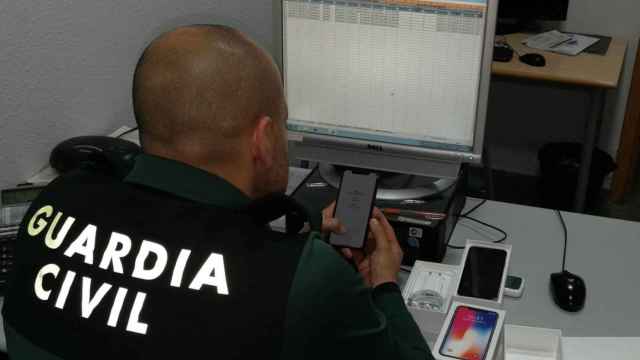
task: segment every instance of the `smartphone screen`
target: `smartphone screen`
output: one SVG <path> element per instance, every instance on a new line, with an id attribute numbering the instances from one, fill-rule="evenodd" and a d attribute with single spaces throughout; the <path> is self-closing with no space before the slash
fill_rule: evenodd
<path id="1" fill-rule="evenodd" d="M 458 295 L 469 297 L 480 298 L 490 300 L 498 300 L 506 260 L 507 252 L 502 249 L 479 247 L 473 246 L 469 250 L 464 267 L 458 291 Z"/>
<path id="2" fill-rule="evenodd" d="M 344 226 L 347 231 L 343 234 L 330 234 L 330 243 L 335 246 L 359 249 L 364 247 L 377 189 L 377 175 L 373 174 L 364 175 L 356 174 L 350 171 L 345 171 L 341 183 L 334 215 Z"/>
<path id="3" fill-rule="evenodd" d="M 441 355 L 457 359 L 468 360 L 484 360 L 488 350 L 498 319 L 498 315 L 496 312 L 484 310 L 463 306 L 459 306 L 456 310 L 445 337 L 445 339 L 439 351 Z"/>

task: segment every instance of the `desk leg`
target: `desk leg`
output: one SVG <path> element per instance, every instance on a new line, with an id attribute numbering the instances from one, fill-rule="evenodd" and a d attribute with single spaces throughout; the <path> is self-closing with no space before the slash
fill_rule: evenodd
<path id="1" fill-rule="evenodd" d="M 582 152 L 581 165 L 579 174 L 577 190 L 575 198 L 574 211 L 581 213 L 585 212 L 586 199 L 591 170 L 592 160 L 596 142 L 598 138 L 605 109 L 605 105 L 606 89 L 595 88 L 590 91 L 591 109 L 586 129 Z"/>

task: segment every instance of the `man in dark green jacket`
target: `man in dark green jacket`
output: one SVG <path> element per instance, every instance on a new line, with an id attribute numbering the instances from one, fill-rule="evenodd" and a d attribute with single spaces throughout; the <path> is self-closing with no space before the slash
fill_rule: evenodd
<path id="1" fill-rule="evenodd" d="M 77 170 L 54 181 L 32 205 L 19 232 L 16 266 L 4 310 L 11 359 L 216 358 L 274 358 L 295 359 L 358 358 L 431 359 L 429 349 L 404 304 L 396 280 L 403 255 L 391 227 L 379 211 L 370 222 L 371 234 L 367 254 L 329 247 L 318 232 L 304 235 L 275 233 L 267 227 L 268 219 L 296 208 L 292 200 L 280 195 L 287 186 L 286 104 L 279 72 L 272 59 L 249 39 L 233 29 L 217 26 L 192 26 L 175 30 L 156 39 L 145 51 L 137 67 L 134 80 L 134 107 L 144 151 L 125 180 L 90 170 Z M 342 230 L 326 210 L 322 227 L 325 232 Z"/>

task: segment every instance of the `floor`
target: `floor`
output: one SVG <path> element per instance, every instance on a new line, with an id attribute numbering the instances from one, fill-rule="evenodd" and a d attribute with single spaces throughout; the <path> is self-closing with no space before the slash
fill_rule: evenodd
<path id="1" fill-rule="evenodd" d="M 493 170 L 495 189 L 495 200 L 505 202 L 532 206 L 547 207 L 544 202 L 538 177 L 511 173 L 503 171 Z M 615 218 L 632 221 L 640 221 L 640 180 L 623 203 L 614 203 L 609 200 L 607 191 L 603 189 L 587 210 L 587 213 L 595 215 Z M 485 198 L 488 196 L 485 183 L 485 175 L 482 169 L 471 169 L 470 171 L 468 191 L 469 195 L 474 197 Z"/>

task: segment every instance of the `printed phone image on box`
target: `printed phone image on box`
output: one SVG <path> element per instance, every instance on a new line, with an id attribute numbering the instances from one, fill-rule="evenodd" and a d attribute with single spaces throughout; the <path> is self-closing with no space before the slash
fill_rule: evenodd
<path id="1" fill-rule="evenodd" d="M 454 359 L 469 360 L 484 360 L 486 356 L 498 322 L 498 313 L 493 311 L 474 308 L 467 306 L 459 306 L 456 309 L 449 327 L 439 351 L 440 355 Z"/>

